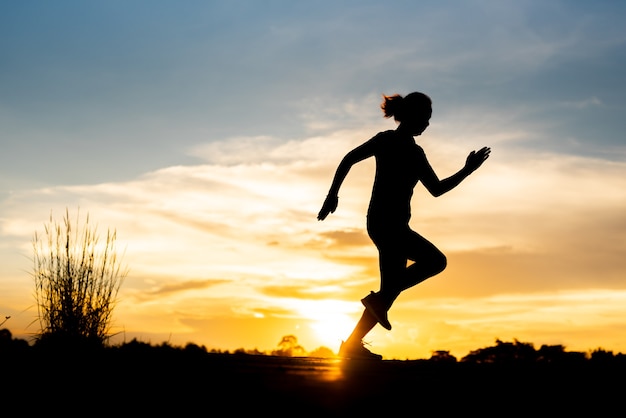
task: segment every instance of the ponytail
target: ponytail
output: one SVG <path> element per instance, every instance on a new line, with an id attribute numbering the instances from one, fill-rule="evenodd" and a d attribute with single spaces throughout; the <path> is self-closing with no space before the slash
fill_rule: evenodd
<path id="1" fill-rule="evenodd" d="M 380 106 L 383 112 L 385 118 L 389 118 L 396 115 L 400 112 L 401 104 L 403 98 L 400 94 L 395 94 L 391 96 L 383 95 L 383 101 Z"/>

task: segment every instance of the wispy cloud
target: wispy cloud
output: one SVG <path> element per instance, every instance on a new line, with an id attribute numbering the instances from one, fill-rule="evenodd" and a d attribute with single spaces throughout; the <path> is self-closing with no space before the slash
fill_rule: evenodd
<path id="1" fill-rule="evenodd" d="M 585 109 L 591 107 L 603 106 L 604 104 L 599 98 L 595 97 L 588 98 L 576 101 L 567 101 L 563 102 L 564 107 L 569 107 L 577 109 Z"/>
<path id="2" fill-rule="evenodd" d="M 230 282 L 226 280 L 186 280 L 181 282 L 167 283 L 142 291 L 140 297 L 146 299 L 151 299 L 160 298 L 183 292 L 207 289 L 214 286 Z"/>

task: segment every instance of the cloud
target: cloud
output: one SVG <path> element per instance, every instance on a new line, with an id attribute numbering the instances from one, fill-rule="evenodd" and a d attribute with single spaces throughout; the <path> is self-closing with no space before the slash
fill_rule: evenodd
<path id="1" fill-rule="evenodd" d="M 187 280 L 180 282 L 176 282 L 164 283 L 156 287 L 141 292 L 140 298 L 153 300 L 157 298 L 165 297 L 184 292 L 191 291 L 201 290 L 222 284 L 231 282 L 227 280 L 214 280 Z"/>
<path id="2" fill-rule="evenodd" d="M 346 299 L 346 295 L 347 291 L 346 287 L 336 280 L 317 280 L 313 283 L 309 282 L 298 285 L 267 286 L 260 289 L 261 293 L 268 296 L 282 298 L 291 298 L 311 300 Z"/>
<path id="3" fill-rule="evenodd" d="M 349 229 L 347 230 L 342 230 L 322 232 L 320 236 L 322 239 L 329 242 L 329 246 L 331 250 L 334 247 L 342 248 L 351 247 L 372 246 L 372 241 L 363 229 Z"/>
<path id="4" fill-rule="evenodd" d="M 567 101 L 563 102 L 563 106 L 578 109 L 585 109 L 591 107 L 597 107 L 604 106 L 604 103 L 598 98 L 594 96 L 589 98 L 576 101 Z"/>

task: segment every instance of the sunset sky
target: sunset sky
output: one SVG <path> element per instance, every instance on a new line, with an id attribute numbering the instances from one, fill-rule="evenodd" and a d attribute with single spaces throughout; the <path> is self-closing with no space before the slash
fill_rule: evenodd
<path id="1" fill-rule="evenodd" d="M 364 228 L 375 164 L 370 159 L 355 166 L 342 186 L 338 210 L 321 223 L 316 218 L 337 165 L 345 153 L 382 130 L 395 129 L 395 122 L 383 118 L 379 106 L 382 94 L 425 92 L 434 100 L 431 126 L 417 139 L 441 179 L 461 168 L 469 151 L 490 145 L 492 157 L 458 188 L 436 199 L 417 184 L 411 226 L 438 246 L 448 257 L 448 270 L 401 295 L 389 314 L 393 331 L 378 327 L 365 338 L 372 350 L 390 358 L 423 358 L 440 349 L 460 357 L 501 340 L 563 345 L 569 350 L 605 349 L 626 353 L 626 1 L 334 1 L 160 1 L 37 1 L 0 3 L 0 320 L 14 335 L 28 338 L 38 331 L 32 273 L 32 240 L 51 216 L 61 222 L 66 209 L 83 219 L 87 213 L 100 232 L 117 230 L 117 247 L 130 271 L 119 292 L 112 325 L 119 338 L 178 344 L 193 342 L 211 349 L 274 349 L 284 335 L 295 335 L 307 351 L 324 345 L 336 352 L 362 312 L 360 299 L 379 286 L 377 253 Z"/>

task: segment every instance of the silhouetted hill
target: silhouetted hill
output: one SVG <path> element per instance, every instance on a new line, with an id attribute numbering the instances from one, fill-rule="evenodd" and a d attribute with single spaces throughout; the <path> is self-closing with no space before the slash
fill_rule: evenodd
<path id="1" fill-rule="evenodd" d="M 7 411 L 14 407 L 30 416 L 44 415 L 87 416 L 116 414 L 150 416 L 220 415 L 239 416 L 270 414 L 304 417 L 400 415 L 404 416 L 435 415 L 450 416 L 456 414 L 486 416 L 508 416 L 522 414 L 562 416 L 566 414 L 602 416 L 623 408 L 621 398 L 626 388 L 623 379 L 626 363 L 623 355 L 599 350 L 590 355 L 566 353 L 561 347 L 543 347 L 536 351 L 527 343 L 497 341 L 496 346 L 478 350 L 458 361 L 442 352 L 427 360 L 343 361 L 334 358 L 288 357 L 257 354 L 209 352 L 193 343 L 181 348 L 166 344 L 154 345 L 133 341 L 119 346 L 103 348 L 38 347 L 5 338 L 0 344 L 2 371 L 0 395 Z"/>

